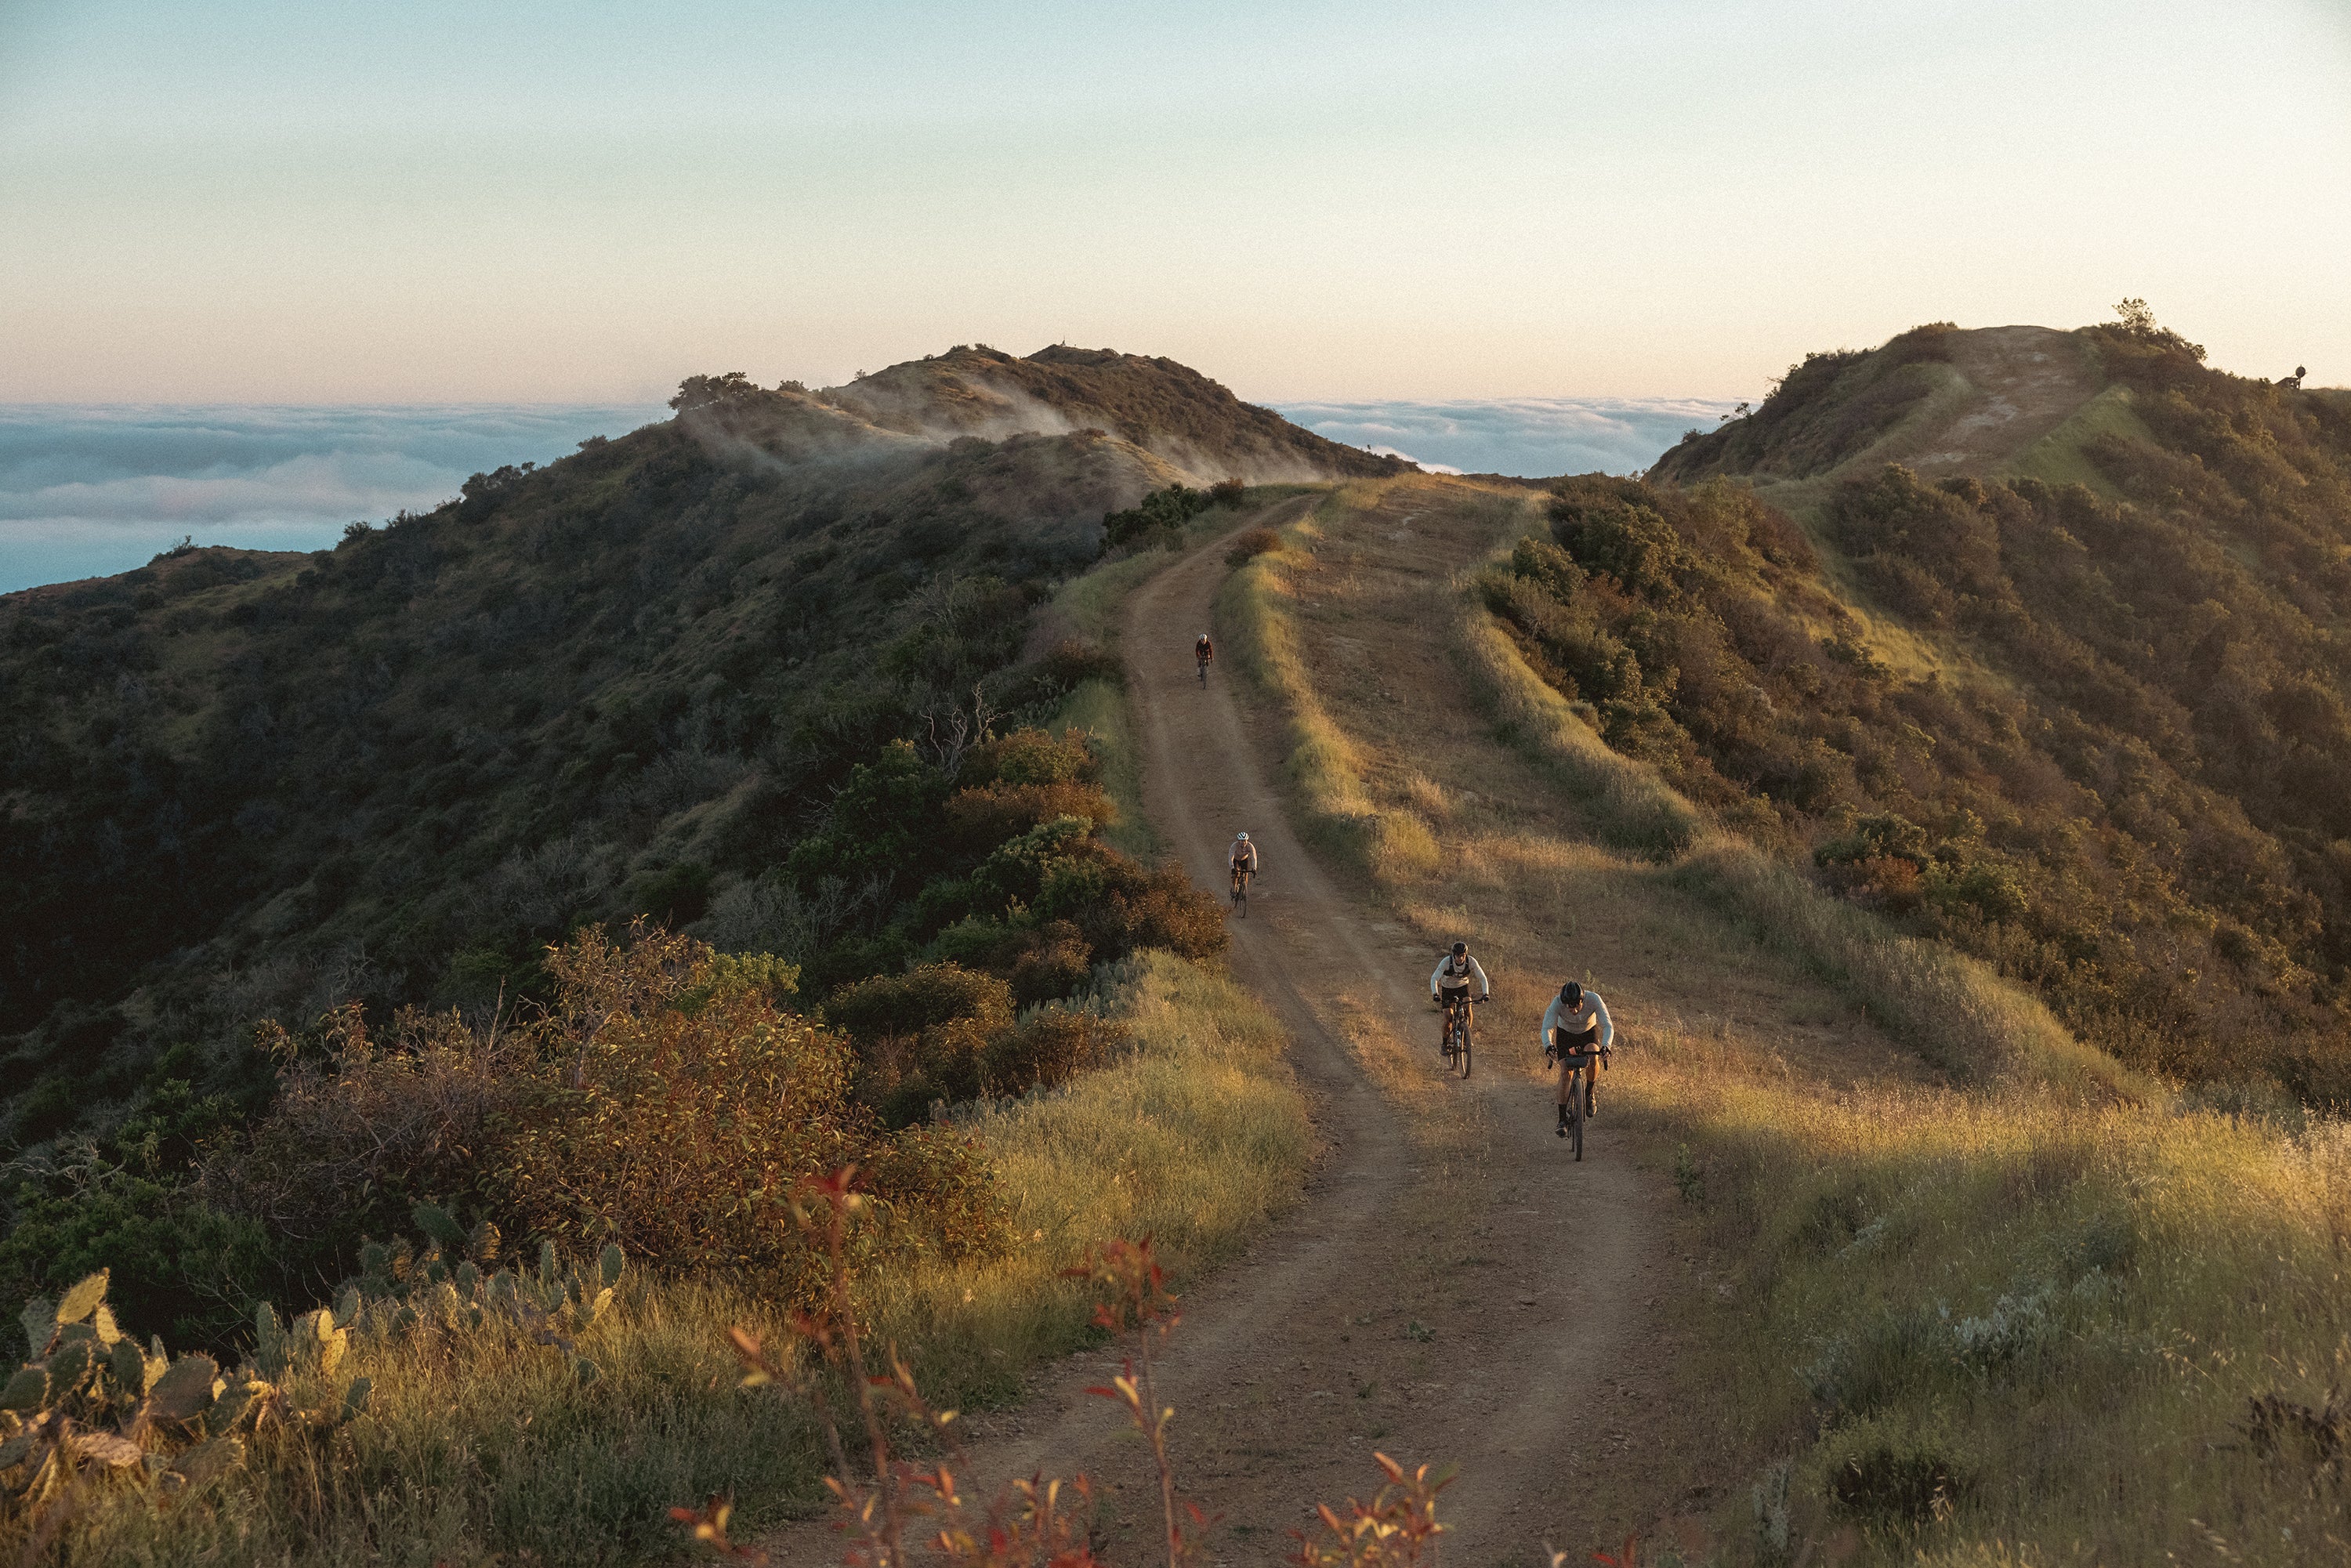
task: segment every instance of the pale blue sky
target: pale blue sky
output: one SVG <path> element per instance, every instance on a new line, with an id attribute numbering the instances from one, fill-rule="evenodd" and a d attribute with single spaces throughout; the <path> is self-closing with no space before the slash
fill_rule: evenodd
<path id="1" fill-rule="evenodd" d="M 2227 5 L 1575 3 L 1116 5 L 301 5 L 0 2 L 0 402 L 646 402 L 693 371 L 821 381 L 974 340 L 1024 352 L 1056 340 L 1175 356 L 1259 401 L 1750 395 L 1805 350 L 1874 342 L 1917 321 L 2084 323 L 2136 293 L 2232 370 L 2351 382 L 2351 318 L 2341 295 L 2351 242 L 2351 6 L 2344 0 L 2241 0 Z"/>

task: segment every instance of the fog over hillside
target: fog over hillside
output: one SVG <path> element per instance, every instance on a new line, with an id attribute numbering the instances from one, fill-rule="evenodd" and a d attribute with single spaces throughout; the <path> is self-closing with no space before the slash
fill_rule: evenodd
<path id="1" fill-rule="evenodd" d="M 589 435 L 616 435 L 668 413 L 656 404 L 394 406 L 0 405 L 0 591 L 128 570 L 181 538 L 256 549 L 312 549 L 331 547 L 347 523 L 429 508 L 454 496 L 468 474 L 564 455 Z M 1703 399 L 1525 399 L 1322 402 L 1281 404 L 1283 415 L 1336 442 L 1400 454 L 1432 468 L 1530 476 L 1641 470 L 1692 428 L 1711 429 L 1729 404 Z"/>
<path id="2" fill-rule="evenodd" d="M 591 435 L 613 436 L 668 414 L 657 404 L 484 406 L 0 405 L 0 591 L 127 570 L 187 535 L 203 543 L 282 550 L 330 547 L 350 520 L 382 520 L 403 509 L 423 510 L 453 497 L 468 475 L 510 464 L 552 461 Z"/>

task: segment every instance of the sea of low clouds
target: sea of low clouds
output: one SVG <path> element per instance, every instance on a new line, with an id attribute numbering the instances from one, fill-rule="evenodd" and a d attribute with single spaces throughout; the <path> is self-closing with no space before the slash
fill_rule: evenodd
<path id="1" fill-rule="evenodd" d="M 381 521 L 403 509 L 423 510 L 452 497 L 470 475 L 508 464 L 552 461 L 591 435 L 615 436 L 668 413 L 653 405 L 305 407 L 0 405 L 0 591 L 129 570 L 188 536 L 200 544 L 305 550 L 331 547 L 350 521 Z"/>
<path id="2" fill-rule="evenodd" d="M 656 405 L 295 407 L 0 405 L 0 591 L 130 570 L 188 536 L 197 542 L 281 550 L 331 547 L 350 521 L 381 521 L 403 509 L 423 510 L 455 496 L 467 476 L 504 465 L 555 460 L 591 435 L 615 436 L 667 414 Z M 1337 442 L 1404 455 L 1433 469 L 1533 476 L 1642 470 L 1690 427 L 1711 428 L 1729 404 L 1699 400 L 1514 399 L 1477 401 L 1294 403 L 1280 408 L 1284 415 Z"/>
<path id="3" fill-rule="evenodd" d="M 1405 456 L 1432 470 L 1541 477 L 1597 472 L 1621 476 L 1644 470 L 1692 428 L 1712 429 L 1733 404 L 1726 401 L 1680 399 L 1520 398 L 1458 401 L 1287 403 L 1276 406 L 1285 417 L 1336 442 Z"/>

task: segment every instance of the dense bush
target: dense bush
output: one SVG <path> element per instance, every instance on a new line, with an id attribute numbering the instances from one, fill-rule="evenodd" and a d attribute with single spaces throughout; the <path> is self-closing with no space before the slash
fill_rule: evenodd
<path id="1" fill-rule="evenodd" d="M 420 1202 L 470 1215 L 511 1234 L 549 1238 L 587 1251 L 615 1242 L 630 1255 L 674 1267 L 750 1273 L 793 1295 L 810 1284 L 789 1203 L 799 1181 L 854 1164 L 890 1218 L 879 1235 L 889 1247 L 966 1258 L 998 1245 L 1000 1220 L 984 1155 L 967 1142 L 928 1130 L 893 1134 L 850 1092 L 858 1060 L 848 1040 L 778 1007 L 789 974 L 768 963 L 731 960 L 692 940 L 652 929 L 615 943 L 592 926 L 550 955 L 551 1001 L 522 1019 L 476 1028 L 455 1015 L 403 1011 L 381 1039 L 369 1034 L 352 1009 L 332 1015 L 323 1041 L 283 1044 L 283 1087 L 272 1109 L 246 1134 L 208 1149 L 195 1190 L 207 1201 L 296 1249 L 319 1289 L 358 1269 L 362 1239 L 402 1234 Z M 929 976 L 912 982 L 934 1012 L 951 1008 Z M 1010 1025 L 1008 993 L 997 1022 Z"/>
<path id="2" fill-rule="evenodd" d="M 1103 520 L 1104 534 L 1102 547 L 1105 551 L 1153 542 L 1173 545 L 1180 540 L 1182 527 L 1226 497 L 1212 490 L 1196 490 L 1179 483 L 1148 494 L 1135 507 L 1107 514 Z"/>
<path id="3" fill-rule="evenodd" d="M 1237 568 L 1259 556 L 1278 549 L 1280 545 L 1280 538 L 1272 529 L 1261 527 L 1251 528 L 1241 534 L 1228 551 L 1226 558 L 1228 564 Z"/>

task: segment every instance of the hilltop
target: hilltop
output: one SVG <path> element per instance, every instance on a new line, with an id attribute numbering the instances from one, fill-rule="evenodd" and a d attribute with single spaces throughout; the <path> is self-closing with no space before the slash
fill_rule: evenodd
<path id="1" fill-rule="evenodd" d="M 2229 375 L 2144 314 L 2080 331 L 1922 326 L 1875 350 L 1810 355 L 1752 413 L 1677 445 L 1641 481 L 1571 480 L 1553 501 L 1551 541 L 1526 545 L 1493 600 L 1534 661 L 1619 749 L 1655 761 L 1686 793 L 1899 926 L 1951 943 L 2037 989 L 2077 1034 L 2137 1066 L 2327 1105 L 2351 1098 L 2351 415 L 2333 394 Z"/>
<path id="2" fill-rule="evenodd" d="M 959 346 L 943 355 L 910 361 L 812 395 L 890 433 L 932 437 L 977 436 L 998 440 L 1015 434 L 1060 434 L 1092 427 L 1132 444 L 1201 484 L 1233 476 L 1253 484 L 1395 475 L 1405 464 L 1329 441 L 1261 407 L 1242 402 L 1223 387 L 1175 361 L 1057 345 L 1020 358 L 984 346 Z"/>

